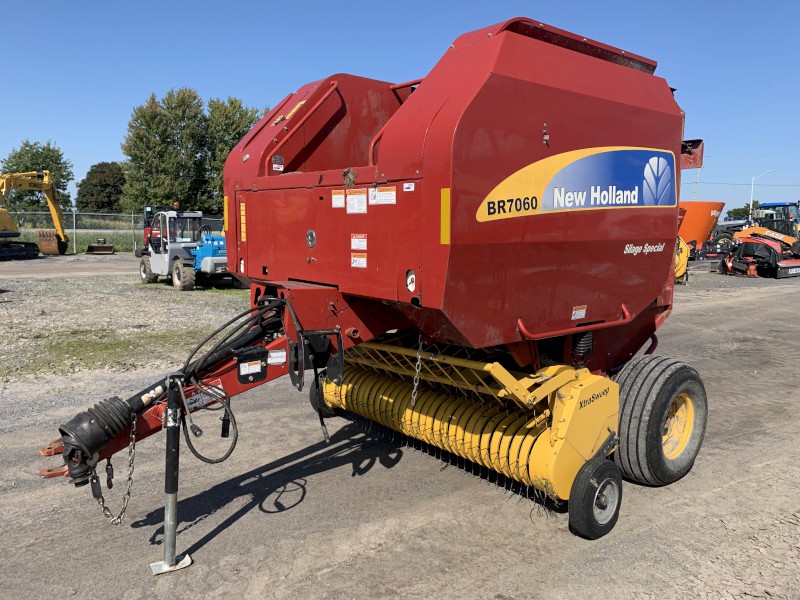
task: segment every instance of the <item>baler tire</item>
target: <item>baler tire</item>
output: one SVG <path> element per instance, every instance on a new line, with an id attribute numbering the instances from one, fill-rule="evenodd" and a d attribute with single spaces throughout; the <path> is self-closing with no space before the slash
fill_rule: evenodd
<path id="1" fill-rule="evenodd" d="M 147 284 L 156 282 L 159 276 L 153 273 L 151 267 L 149 257 L 143 256 L 140 262 L 140 276 L 142 283 Z"/>
<path id="2" fill-rule="evenodd" d="M 174 260 L 172 267 L 172 279 L 173 287 L 180 291 L 189 291 L 193 289 L 195 284 L 195 272 L 193 267 L 188 267 L 182 264 L 181 260 Z"/>
<path id="3" fill-rule="evenodd" d="M 581 537 L 592 540 L 602 537 L 611 531 L 617 522 L 622 501 L 622 476 L 618 465 L 603 457 L 594 457 L 585 463 L 578 472 L 571 487 L 568 503 L 568 513 L 570 530 Z"/>
<path id="4" fill-rule="evenodd" d="M 702 381 L 695 369 L 684 363 L 670 358 L 646 355 L 629 362 L 617 378 L 620 388 L 619 447 L 613 456 L 626 478 L 645 485 L 662 486 L 678 480 L 690 471 L 701 446 L 707 422 L 707 397 Z"/>

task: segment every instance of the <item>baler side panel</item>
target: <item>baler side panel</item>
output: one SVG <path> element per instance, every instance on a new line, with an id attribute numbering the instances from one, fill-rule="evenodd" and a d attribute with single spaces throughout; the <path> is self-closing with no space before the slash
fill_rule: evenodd
<path id="1" fill-rule="evenodd" d="M 537 333 L 560 330 L 582 323 L 619 320 L 623 302 L 634 318 L 663 293 L 668 277 L 677 225 L 677 207 L 609 208 L 532 215 L 480 223 L 475 220 L 479 206 L 499 181 L 532 163 L 573 150 L 623 145 L 680 151 L 680 113 L 666 84 L 659 78 L 507 32 L 490 43 L 504 44 L 491 73 L 460 119 L 453 139 L 452 242 L 444 311 L 475 348 L 519 340 L 517 317 Z M 625 254 L 627 244 L 663 246 L 659 253 Z M 588 307 L 584 319 L 573 320 L 573 307 Z"/>
<path id="2" fill-rule="evenodd" d="M 405 272 L 411 268 L 418 268 L 417 235 L 420 217 L 419 201 L 421 190 L 402 192 L 402 183 L 391 182 L 391 186 L 396 188 L 397 204 L 367 205 L 367 213 L 349 215 L 346 208 L 333 208 L 331 196 L 332 191 L 344 191 L 343 187 L 319 187 L 313 190 L 295 189 L 262 191 L 249 194 L 247 221 L 257 224 L 262 234 L 249 237 L 248 273 L 252 279 L 263 281 L 299 280 L 335 286 L 345 294 L 396 301 L 405 289 Z M 403 301 L 410 301 L 410 293 L 402 296 Z M 309 242 L 309 233 L 313 231 L 313 242 Z"/>

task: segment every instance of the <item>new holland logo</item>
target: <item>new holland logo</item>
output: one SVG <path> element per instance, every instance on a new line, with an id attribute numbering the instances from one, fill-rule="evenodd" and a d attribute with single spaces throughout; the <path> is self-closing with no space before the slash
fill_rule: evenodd
<path id="1" fill-rule="evenodd" d="M 642 199 L 645 205 L 652 206 L 671 205 L 675 202 L 672 201 L 672 181 L 673 179 L 672 170 L 668 161 L 664 157 L 654 156 L 648 162 L 644 170 L 643 189 Z"/>
<path id="2" fill-rule="evenodd" d="M 476 211 L 476 220 L 482 222 L 552 213 L 592 210 L 665 207 L 674 207 L 677 203 L 675 176 L 675 155 L 668 150 L 653 148 L 621 147 L 600 147 L 571 151 L 551 156 L 526 166 L 510 175 L 491 190 Z"/>

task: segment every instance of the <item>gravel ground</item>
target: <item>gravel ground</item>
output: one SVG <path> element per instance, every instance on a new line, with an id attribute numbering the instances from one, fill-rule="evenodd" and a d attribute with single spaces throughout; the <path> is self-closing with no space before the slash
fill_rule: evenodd
<path id="1" fill-rule="evenodd" d="M 0 315 L 14 334 L 0 349 L 0 381 L 5 383 L 22 379 L 40 378 L 44 374 L 62 374 L 101 369 L 116 373 L 138 368 L 158 368 L 181 360 L 195 344 L 219 325 L 248 307 L 249 291 L 234 289 L 228 281 L 211 290 L 179 293 L 163 282 L 145 286 L 130 276 L 74 276 L 63 278 L 43 278 L 41 273 L 35 273 L 35 279 L 0 279 Z M 136 262 L 126 261 L 131 272 L 136 273 Z M 99 260 L 93 264 L 105 267 L 107 262 Z"/>
<path id="2" fill-rule="evenodd" d="M 196 564 L 179 573 L 152 578 L 146 564 L 161 558 L 164 441 L 158 434 L 137 446 L 133 494 L 124 526 L 107 525 L 86 489 L 75 489 L 64 480 L 40 480 L 37 469 L 57 463 L 36 456 L 36 449 L 56 437 L 58 424 L 106 396 L 131 394 L 173 369 L 200 337 L 247 305 L 246 291 L 175 292 L 165 285 L 141 286 L 132 275 L 104 275 L 101 263 L 79 266 L 95 276 L 21 278 L 0 276 L 0 308 L 12 334 L 0 358 L 0 440 L 5 460 L 0 466 L 0 533 L 5 541 L 3 597 L 154 598 L 240 597 L 245 598 L 599 598 L 800 598 L 800 470 L 796 464 L 799 396 L 793 370 L 800 348 L 796 309 L 800 278 L 781 281 L 737 278 L 693 270 L 689 285 L 677 288 L 674 313 L 660 332 L 659 354 L 687 361 L 700 371 L 709 394 L 710 418 L 704 446 L 691 474 L 665 489 L 626 484 L 620 521 L 610 535 L 591 543 L 568 534 L 566 513 L 550 512 L 418 450 L 379 438 L 343 420 L 329 420 L 332 444 L 325 445 L 305 394 L 297 394 L 286 380 L 278 380 L 234 399 L 241 432 L 239 447 L 226 464 L 208 467 L 182 452 L 178 550 L 191 552 Z M 108 494 L 117 509 L 120 485 Z M 122 472 L 125 457 L 114 462 Z"/>

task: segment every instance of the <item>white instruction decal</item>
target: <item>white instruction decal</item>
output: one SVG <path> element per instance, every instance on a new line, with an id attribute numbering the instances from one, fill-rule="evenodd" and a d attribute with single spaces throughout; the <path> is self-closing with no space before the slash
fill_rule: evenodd
<path id="1" fill-rule="evenodd" d="M 411 182 L 409 183 L 404 183 L 403 186 L 403 191 L 406 192 L 414 191 L 415 189 L 415 183 Z"/>
<path id="2" fill-rule="evenodd" d="M 388 204 L 396 204 L 396 186 L 385 186 L 383 187 L 369 188 L 369 204 L 373 205 Z"/>
<path id="3" fill-rule="evenodd" d="M 286 364 L 286 350 L 270 350 L 268 354 L 267 365 L 279 365 Z"/>
<path id="4" fill-rule="evenodd" d="M 263 366 L 261 361 L 250 361 L 246 363 L 241 363 L 239 366 L 239 374 L 242 376 L 253 374 L 261 372 Z"/>
<path id="5" fill-rule="evenodd" d="M 351 268 L 367 268 L 367 253 L 351 253 Z"/>
<path id="6" fill-rule="evenodd" d="M 367 188 L 361 189 L 350 189 L 346 190 L 346 212 L 349 214 L 367 214 Z"/>
<path id="7" fill-rule="evenodd" d="M 345 208 L 345 190 L 334 190 L 331 192 L 332 198 L 332 208 Z"/>
<path id="8" fill-rule="evenodd" d="M 351 234 L 351 250 L 360 250 L 367 251 L 367 234 Z"/>
<path id="9" fill-rule="evenodd" d="M 587 305 L 583 305 L 581 306 L 574 306 L 572 309 L 572 313 L 571 320 L 577 320 L 584 319 L 586 316 Z"/>

